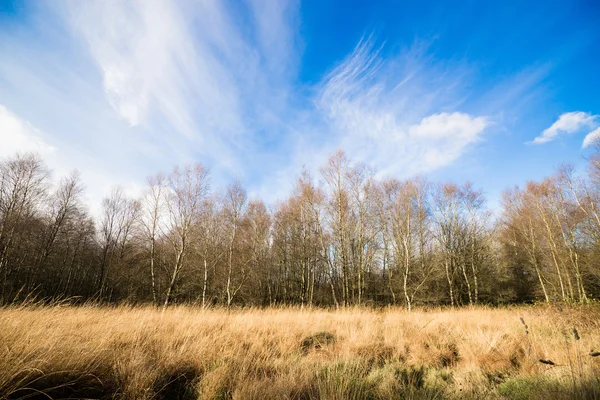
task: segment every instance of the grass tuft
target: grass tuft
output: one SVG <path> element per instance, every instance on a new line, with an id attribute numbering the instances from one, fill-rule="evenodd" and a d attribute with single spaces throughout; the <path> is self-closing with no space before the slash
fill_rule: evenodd
<path id="1" fill-rule="evenodd" d="M 329 332 L 323 331 L 324 332 L 319 332 L 306 337 L 302 341 L 300 347 L 303 354 L 307 354 L 312 349 L 318 350 L 331 344 L 334 344 L 336 341 L 335 335 Z"/>

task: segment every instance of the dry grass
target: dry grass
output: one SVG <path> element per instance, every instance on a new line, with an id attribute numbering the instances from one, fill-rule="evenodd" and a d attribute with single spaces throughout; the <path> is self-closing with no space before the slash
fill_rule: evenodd
<path id="1" fill-rule="evenodd" d="M 600 308 L 593 306 L 565 308 L 561 311 L 551 307 L 523 307 L 503 309 L 419 310 L 409 313 L 396 309 L 378 311 L 363 309 L 335 311 L 287 309 L 253 310 L 201 310 L 190 307 L 173 307 L 163 314 L 151 308 L 105 307 L 42 307 L 0 308 L 0 399 L 41 398 L 206 399 L 261 399 L 466 398 L 600 398 L 600 357 L 590 356 L 592 349 L 600 352 Z"/>

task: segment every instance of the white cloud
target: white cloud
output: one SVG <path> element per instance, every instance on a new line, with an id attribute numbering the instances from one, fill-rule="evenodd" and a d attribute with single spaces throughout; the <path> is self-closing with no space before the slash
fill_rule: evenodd
<path id="1" fill-rule="evenodd" d="M 136 195 L 142 192 L 140 185 L 126 176 L 119 177 L 106 171 L 106 166 L 99 166 L 80 152 L 63 143 L 60 149 L 48 143 L 48 135 L 38 129 L 32 124 L 16 115 L 0 104 L 0 158 L 13 156 L 17 153 L 33 152 L 39 154 L 52 172 L 52 178 L 55 183 L 75 169 L 79 170 L 83 182 L 86 186 L 86 192 L 91 202 L 88 204 L 93 215 L 99 215 L 101 199 L 116 185 L 123 185 L 127 194 Z"/>
<path id="2" fill-rule="evenodd" d="M 87 2 L 68 1 L 63 14 L 76 35 L 80 37 L 102 76 L 102 83 L 106 98 L 116 113 L 131 126 L 154 131 L 158 140 L 191 158 L 201 155 L 210 164 L 217 164 L 216 172 L 233 175 L 243 171 L 252 154 L 260 152 L 261 133 L 274 127 L 278 130 L 289 107 L 289 88 L 299 61 L 296 26 L 298 2 L 262 1 L 249 1 L 247 5 L 208 1 L 179 1 L 147 0 L 111 1 L 96 0 Z M 247 16 L 249 25 L 239 24 Z"/>
<path id="3" fill-rule="evenodd" d="M 535 138 L 532 143 L 535 144 L 542 144 L 554 140 L 559 134 L 564 133 L 571 134 L 579 131 L 585 127 L 593 127 L 596 123 L 596 115 L 592 115 L 581 111 L 571 112 L 562 114 L 557 121 L 556 121 L 548 128 L 543 131 L 541 135 Z"/>
<path id="4" fill-rule="evenodd" d="M 444 113 L 432 115 L 423 119 L 420 124 L 409 127 L 409 134 L 416 137 L 427 138 L 434 140 L 444 139 L 446 138 L 455 139 L 459 138 L 468 143 L 476 140 L 478 136 L 485 128 L 489 124 L 487 117 L 473 117 L 467 114 L 457 112 L 453 113 Z"/>
<path id="5" fill-rule="evenodd" d="M 462 79 L 469 69 L 460 65 L 433 64 L 425 55 L 425 48 L 418 44 L 396 56 L 384 59 L 380 54 L 382 50 L 376 46 L 372 37 L 360 41 L 352 53 L 325 78 L 316 101 L 334 137 L 333 142 L 348 152 L 351 157 L 366 161 L 378 168 L 381 174 L 399 174 L 404 176 L 426 172 L 448 165 L 463 155 L 472 144 L 478 141 L 490 122 L 489 118 L 456 111 L 462 106 L 461 92 L 464 85 Z M 324 146 L 329 152 L 333 146 Z M 440 112 L 440 110 L 453 110 L 450 112 Z"/>
<path id="6" fill-rule="evenodd" d="M 4 157 L 11 156 L 18 152 L 36 152 L 43 155 L 55 152 L 56 148 L 50 145 L 46 140 L 43 133 L 34 127 L 28 122 L 21 119 L 9 111 L 7 108 L 0 104 L 0 157 Z"/>
<path id="7" fill-rule="evenodd" d="M 150 111 L 161 112 L 179 133 L 190 137 L 208 132 L 196 132 L 196 112 L 216 122 L 215 115 L 223 116 L 219 124 L 230 124 L 228 129 L 233 130 L 239 121 L 237 117 L 236 90 L 228 73 L 229 69 L 224 67 L 211 47 L 236 46 L 236 39 L 228 40 L 227 28 L 234 30 L 218 2 L 201 2 L 191 15 L 185 7 L 179 7 L 173 2 L 154 0 L 138 1 L 106 1 L 72 2 L 67 16 L 75 31 L 87 43 L 89 52 L 101 71 L 103 78 L 103 84 L 108 100 L 118 114 L 132 126 L 148 123 Z M 195 38 L 192 29 L 195 14 L 202 19 L 201 23 L 207 34 Z M 198 94 L 198 99 L 193 99 L 194 94 Z M 202 106 L 195 110 L 194 105 Z"/>
<path id="8" fill-rule="evenodd" d="M 144 177 L 186 162 L 201 161 L 211 169 L 213 187 L 218 188 L 237 175 L 248 184 L 249 191 L 270 201 L 286 194 L 304 164 L 314 172 L 339 147 L 354 158 L 378 167 L 380 173 L 406 176 L 448 166 L 464 155 L 483 138 L 499 110 L 533 86 L 539 79 L 528 77 L 508 82 L 483 101 L 468 102 L 473 84 L 471 67 L 463 62 L 434 60 L 422 42 L 391 56 L 371 38 L 364 39 L 316 85 L 308 86 L 297 80 L 302 53 L 298 1 L 248 0 L 244 2 L 137 0 L 66 0 L 50 3 L 34 3 L 38 14 L 17 31 L 0 31 L 0 47 L 7 50 L 0 61 L 0 102 L 51 137 L 53 145 L 60 149 L 60 161 L 55 164 L 64 170 L 78 166 L 86 180 L 90 196 L 97 202 L 115 183 L 131 188 L 144 182 Z M 506 87 L 515 88 L 509 95 L 504 95 Z"/>
<path id="9" fill-rule="evenodd" d="M 126 177 L 120 178 L 109 173 L 92 162 L 85 163 L 85 157 L 67 145 L 63 144 L 60 149 L 49 143 L 48 135 L 38 129 L 32 124 L 16 115 L 0 104 L 0 158 L 13 156 L 17 153 L 33 152 L 39 154 L 52 172 L 52 178 L 55 183 L 75 169 L 80 171 L 82 180 L 86 186 L 88 198 L 92 201 L 88 204 L 93 215 L 99 215 L 101 199 L 110 191 L 111 187 L 120 184 L 127 188 L 127 193 L 139 193 L 140 189 L 138 185 Z"/>
<path id="10" fill-rule="evenodd" d="M 89 195 L 96 204 L 115 184 L 130 187 L 134 181 L 143 184 L 145 176 L 170 169 L 175 165 L 199 160 L 209 167 L 215 188 L 237 175 L 250 184 L 269 179 L 268 171 L 288 161 L 281 149 L 287 146 L 288 114 L 296 111 L 290 105 L 290 93 L 300 56 L 296 29 L 299 4 L 294 1 L 269 4 L 250 1 L 246 4 L 205 1 L 117 0 L 83 2 L 63 0 L 52 3 L 36 3 L 27 8 L 28 18 L 0 32 L 0 48 L 6 50 L 0 58 L 0 102 L 44 132 L 60 150 L 60 163 L 50 166 L 60 174 L 76 166 L 86 178 Z"/>
<path id="11" fill-rule="evenodd" d="M 583 141 L 582 148 L 586 148 L 593 145 L 600 143 L 600 127 L 594 130 L 586 135 Z"/>

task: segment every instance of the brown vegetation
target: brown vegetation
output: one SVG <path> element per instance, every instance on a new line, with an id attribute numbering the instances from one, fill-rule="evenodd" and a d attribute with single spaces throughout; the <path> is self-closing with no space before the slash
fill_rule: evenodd
<path id="1" fill-rule="evenodd" d="M 285 308 L 233 310 L 174 306 L 165 312 L 150 307 L 44 306 L 11 307 L 0 309 L 0 398 L 14 399 L 81 398 L 163 399 L 368 399 L 406 398 L 600 398 L 600 357 L 596 357 L 600 344 L 600 309 L 596 306 L 552 306 L 459 309 L 414 309 L 411 313 L 395 308 L 376 310 L 353 308 L 336 311 Z"/>
<path id="2" fill-rule="evenodd" d="M 224 188 L 210 190 L 209 171 L 199 163 L 173 169 L 172 173 L 152 176 L 142 196 L 130 199 L 117 187 L 103 201 L 100 213 L 92 219 L 83 202 L 83 187 L 76 172 L 54 186 L 40 157 L 28 154 L 0 160 L 0 304 L 12 304 L 33 298 L 46 301 L 75 297 L 81 302 L 154 304 L 167 308 L 168 304 L 199 303 L 206 306 L 309 306 L 402 305 L 409 310 L 414 306 L 500 304 L 543 302 L 585 303 L 600 296 L 600 190 L 598 154 L 592 156 L 587 176 L 578 176 L 567 165 L 548 178 L 506 191 L 495 219 L 486 205 L 484 194 L 470 184 L 432 183 L 420 178 L 378 180 L 367 165 L 351 161 L 342 151 L 333 154 L 315 179 L 303 171 L 289 197 L 270 207 L 258 199 L 249 199 L 243 185 L 237 181 Z"/>

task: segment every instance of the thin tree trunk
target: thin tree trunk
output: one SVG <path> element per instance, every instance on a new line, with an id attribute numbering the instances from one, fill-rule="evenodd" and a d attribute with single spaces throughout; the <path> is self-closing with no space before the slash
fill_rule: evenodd
<path id="1" fill-rule="evenodd" d="M 471 285 L 466 272 L 466 266 L 464 262 L 464 260 L 461 264 L 461 271 L 463 272 L 463 276 L 465 280 L 467 287 L 469 301 L 469 305 L 472 306 L 473 305 L 473 301 L 472 294 Z"/>
<path id="2" fill-rule="evenodd" d="M 544 296 L 546 303 L 549 303 L 549 297 L 544 283 L 542 277 L 541 272 L 539 268 L 536 255 L 536 251 L 535 238 L 533 232 L 533 226 L 530 218 L 529 220 L 529 224 L 530 238 L 532 247 L 531 254 L 531 260 L 533 264 L 541 286 Z"/>
<path id="3" fill-rule="evenodd" d="M 229 245 L 228 258 L 228 272 L 226 288 L 227 300 L 227 307 L 229 308 L 233 300 L 233 296 L 231 290 L 231 281 L 233 269 L 233 247 L 237 231 L 237 219 L 234 223 L 232 234 Z"/>
<path id="4" fill-rule="evenodd" d="M 550 251 L 555 268 L 556 268 L 560 286 L 561 290 L 561 293 L 563 301 L 566 300 L 566 295 L 565 288 L 563 282 L 562 274 L 557 257 L 556 251 L 556 247 L 550 227 L 541 208 L 537 202 L 536 204 L 539 212 L 545 227 L 551 247 Z"/>
<path id="5" fill-rule="evenodd" d="M 152 238 L 151 243 L 151 250 L 150 265 L 152 292 L 153 298 L 153 302 L 155 306 L 158 306 L 157 294 L 155 280 L 155 240 L 156 239 Z"/>
<path id="6" fill-rule="evenodd" d="M 449 285 L 449 293 L 451 302 L 451 306 L 454 307 L 455 303 L 454 301 L 453 284 L 453 280 L 451 279 L 450 272 L 450 266 L 447 258 L 445 261 L 445 269 L 446 273 L 447 281 Z"/>
<path id="7" fill-rule="evenodd" d="M 183 259 L 184 251 L 183 247 L 177 254 L 175 266 L 167 291 L 164 304 L 163 305 L 163 312 L 165 311 L 169 304 L 174 286 L 179 272 L 183 264 Z"/>
<path id="8" fill-rule="evenodd" d="M 474 281 L 474 301 L 476 305 L 478 302 L 478 279 L 477 268 L 475 262 L 475 237 L 474 218 L 472 218 L 472 222 L 471 222 L 473 226 L 471 237 L 471 267 L 473 275 Z"/>
<path id="9" fill-rule="evenodd" d="M 205 309 L 206 303 L 207 280 L 208 276 L 208 271 L 207 258 L 205 253 L 204 260 L 204 277 L 202 295 L 202 309 Z"/>

